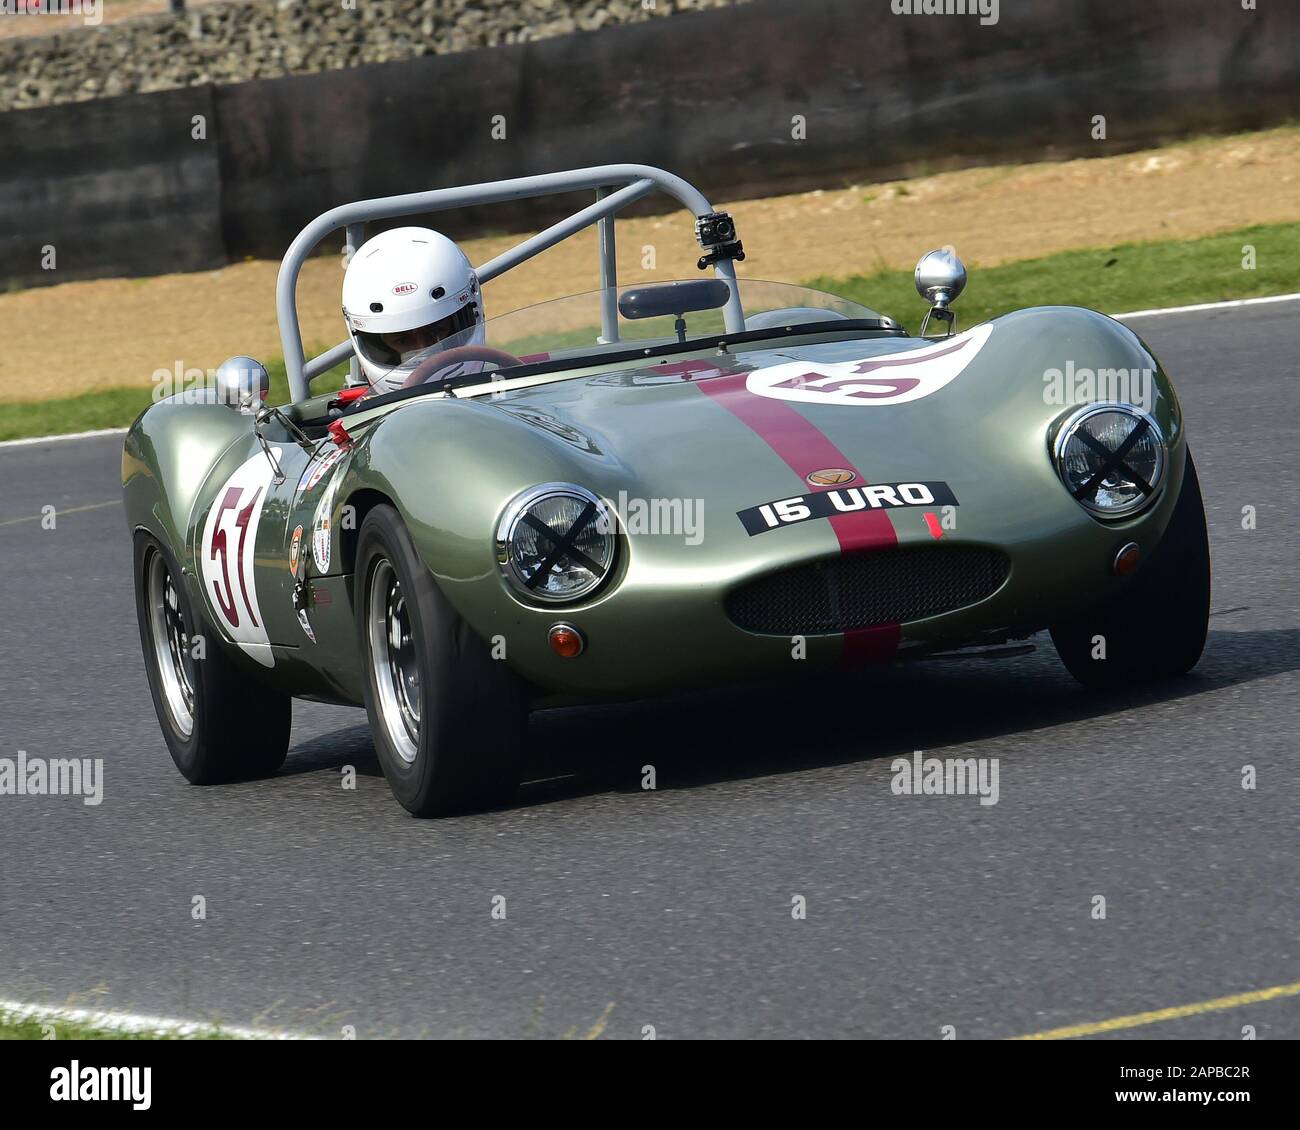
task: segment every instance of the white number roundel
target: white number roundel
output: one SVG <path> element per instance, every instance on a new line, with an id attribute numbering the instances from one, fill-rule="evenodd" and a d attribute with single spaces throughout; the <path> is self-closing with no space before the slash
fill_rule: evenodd
<path id="1" fill-rule="evenodd" d="M 762 396 L 801 403 L 849 406 L 890 406 L 921 399 L 946 386 L 966 368 L 988 340 L 993 327 L 989 323 L 923 347 L 845 362 L 793 362 L 751 371 L 745 383 L 748 391 Z"/>
<path id="2" fill-rule="evenodd" d="M 271 462 L 259 451 L 238 468 L 217 492 L 204 524 L 199 546 L 199 568 L 205 594 L 215 622 L 232 641 L 263 666 L 275 665 L 259 604 L 254 575 L 254 552 L 260 519 L 272 476 Z M 280 449 L 272 449 L 278 462 Z"/>

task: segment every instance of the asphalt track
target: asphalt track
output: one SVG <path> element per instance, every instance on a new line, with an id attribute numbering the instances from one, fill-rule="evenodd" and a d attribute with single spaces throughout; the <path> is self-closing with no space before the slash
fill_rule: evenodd
<path id="1" fill-rule="evenodd" d="M 0 449 L 0 756 L 103 757 L 106 798 L 97 808 L 70 797 L 0 797 L 0 997 L 337 1034 L 349 1024 L 362 1036 L 644 1036 L 852 1036 L 938 1038 L 947 1024 L 962 1038 L 1014 1036 L 1300 982 L 1299 852 L 1300 620 L 1295 564 L 1299 557 L 1300 304 L 1284 303 L 1135 321 L 1176 379 L 1207 502 L 1216 579 L 1207 656 L 1189 679 L 1123 697 L 1097 698 L 1075 687 L 1044 639 L 1035 655 L 1004 661 L 933 662 L 795 689 L 705 692 L 675 701 L 535 715 L 533 780 L 514 809 L 443 821 L 412 821 L 395 805 L 373 759 L 363 713 L 297 703 L 291 756 L 277 778 L 213 790 L 187 786 L 171 765 L 154 719 L 140 657 L 118 483 L 120 436 Z M 889 762 L 918 748 L 930 755 L 998 757 L 1001 799 L 894 796 Z M 1300 995 L 1114 1031 L 1113 1037 L 1211 1037 L 1300 1037 Z M 50 503 L 60 511 L 55 530 L 28 519 Z M 644 763 L 657 766 L 658 791 L 639 788 Z M 342 789 L 342 766 L 358 766 L 357 789 Z M 792 896 L 807 898 L 807 920 L 791 918 Z M 193 896 L 206 897 L 207 920 L 191 919 Z M 1240 787 L 1245 764 L 1259 774 L 1254 792 Z M 493 896 L 506 896 L 506 920 L 491 917 Z M 1105 921 L 1090 916 L 1096 894 L 1107 898 Z M 1245 505 L 1256 507 L 1257 529 L 1241 528 Z"/>

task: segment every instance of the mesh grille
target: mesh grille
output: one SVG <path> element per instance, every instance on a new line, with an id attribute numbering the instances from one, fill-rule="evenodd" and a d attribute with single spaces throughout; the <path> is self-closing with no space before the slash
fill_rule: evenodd
<path id="1" fill-rule="evenodd" d="M 976 603 L 997 591 L 1009 574 L 1009 560 L 1001 551 L 981 546 L 934 546 L 909 547 L 826 559 L 764 576 L 733 591 L 726 600 L 727 614 L 737 626 L 752 633 L 780 635 L 809 635 L 837 633 L 884 624 L 914 621 Z"/>

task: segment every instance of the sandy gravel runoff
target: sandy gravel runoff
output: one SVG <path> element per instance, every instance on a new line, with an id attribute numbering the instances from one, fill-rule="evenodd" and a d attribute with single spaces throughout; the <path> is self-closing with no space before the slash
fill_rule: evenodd
<path id="1" fill-rule="evenodd" d="M 928 248 L 951 243 L 973 268 L 1065 250 L 1133 241 L 1199 237 L 1252 224 L 1300 220 L 1300 129 L 1288 128 L 1221 139 L 1206 139 L 1113 158 L 972 169 L 898 181 L 730 204 L 748 253 L 741 276 L 791 282 L 908 267 Z M 157 369 L 213 368 L 229 355 L 244 353 L 264 359 L 281 354 L 274 312 L 275 262 L 251 261 L 214 271 L 149 278 L 84 281 L 0 295 L 0 319 L 7 345 L 0 357 L 0 402 L 45 399 L 116 387 L 149 385 Z M 594 231 L 587 231 L 484 287 L 489 315 L 598 286 Z M 691 220 L 683 214 L 619 221 L 618 242 L 620 283 L 698 276 Z M 330 346 L 345 336 L 339 308 L 342 257 L 330 255 L 308 263 L 299 283 L 299 311 L 308 348 Z M 521 238 L 515 235 L 468 241 L 467 250 L 473 262 L 482 263 Z"/>

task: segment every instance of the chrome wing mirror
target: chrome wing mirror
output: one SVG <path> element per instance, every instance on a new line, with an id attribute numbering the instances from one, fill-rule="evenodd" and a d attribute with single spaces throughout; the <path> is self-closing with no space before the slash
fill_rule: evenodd
<path id="1" fill-rule="evenodd" d="M 248 356 L 235 356 L 224 361 L 215 372 L 215 383 L 218 400 L 234 410 L 256 416 L 269 392 L 270 379 L 267 371 L 261 363 Z"/>
<path id="2" fill-rule="evenodd" d="M 270 385 L 269 373 L 261 363 L 250 357 L 240 355 L 228 359 L 219 366 L 214 377 L 218 401 L 236 411 L 253 416 L 253 431 L 272 467 L 277 486 L 285 480 L 284 473 L 262 430 L 268 420 L 274 418 L 280 421 L 290 432 L 301 446 L 310 447 L 312 441 L 278 408 L 265 405 Z"/>
<path id="3" fill-rule="evenodd" d="M 920 336 L 926 336 L 931 318 L 944 322 L 946 326 L 946 336 L 955 332 L 956 318 L 950 306 L 963 291 L 967 280 L 967 273 L 964 265 L 954 252 L 944 249 L 928 251 L 917 263 L 914 276 L 917 291 L 930 305 L 920 330 Z"/>

